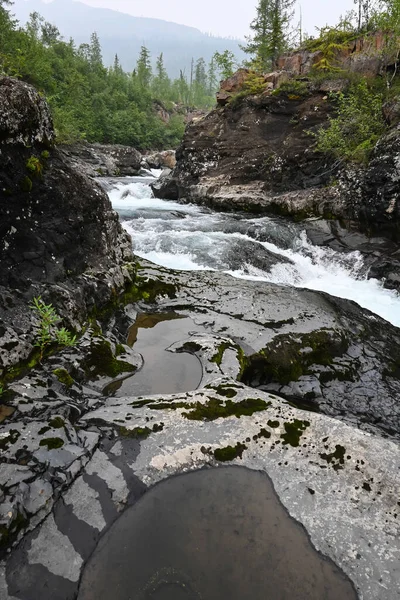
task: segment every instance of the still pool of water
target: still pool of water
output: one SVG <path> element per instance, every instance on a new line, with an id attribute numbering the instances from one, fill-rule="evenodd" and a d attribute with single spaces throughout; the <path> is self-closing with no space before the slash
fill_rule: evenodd
<path id="1" fill-rule="evenodd" d="M 167 479 L 147 492 L 137 504 L 126 510 L 101 540 L 85 569 L 78 600 L 356 600 L 357 595 L 350 581 L 337 566 L 314 549 L 304 528 L 290 517 L 277 496 L 267 475 L 238 466 L 203 470 Z"/>

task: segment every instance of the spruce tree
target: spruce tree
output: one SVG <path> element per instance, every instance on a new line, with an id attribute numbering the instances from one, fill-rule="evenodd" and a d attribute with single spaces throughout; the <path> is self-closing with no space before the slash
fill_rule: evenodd
<path id="1" fill-rule="evenodd" d="M 293 14 L 293 7 L 296 0 L 259 0 L 256 12 L 256 16 L 250 26 L 253 34 L 247 38 L 247 45 L 241 47 L 245 52 L 253 56 L 250 65 L 259 70 L 265 71 L 274 67 L 277 59 L 282 52 L 287 48 L 288 42 L 289 25 Z"/>
<path id="2" fill-rule="evenodd" d="M 149 89 L 152 78 L 152 71 L 150 53 L 148 49 L 143 45 L 141 48 L 140 54 L 137 62 L 137 66 L 136 71 L 139 84 L 142 88 Z"/>
<path id="3" fill-rule="evenodd" d="M 96 32 L 93 32 L 90 39 L 89 54 L 89 59 L 92 69 L 102 68 L 103 66 L 102 53 L 99 38 Z"/>

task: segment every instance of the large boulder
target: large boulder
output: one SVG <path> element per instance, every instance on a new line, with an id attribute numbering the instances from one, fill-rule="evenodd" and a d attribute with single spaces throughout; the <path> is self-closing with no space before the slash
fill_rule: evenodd
<path id="1" fill-rule="evenodd" d="M 22 144 L 26 146 L 35 144 L 52 145 L 55 137 L 52 119 L 47 105 L 44 99 L 32 86 L 4 76 L 0 81 L 0 144 Z"/>
<path id="2" fill-rule="evenodd" d="M 93 307 L 108 304 L 129 277 L 125 262 L 132 260 L 130 239 L 122 228 L 106 193 L 84 173 L 75 168 L 66 155 L 54 146 L 54 132 L 49 108 L 40 94 L 26 84 L 11 78 L 1 78 L 0 83 L 1 128 L 0 151 L 0 254 L 0 369 L 27 358 L 32 350 L 32 320 L 28 306 L 33 296 L 41 295 L 54 303 L 66 322 L 78 328 Z"/>
<path id="3" fill-rule="evenodd" d="M 119 145 L 90 144 L 81 142 L 81 143 L 63 146 L 63 151 L 70 159 L 76 167 L 90 177 L 115 176 L 132 176 L 139 175 L 141 171 L 141 164 L 142 156 L 135 148 L 127 146 Z"/>
<path id="4" fill-rule="evenodd" d="M 173 169 L 176 165 L 176 155 L 175 150 L 165 150 L 145 155 L 143 158 L 144 166 L 149 168 L 160 169 Z"/>

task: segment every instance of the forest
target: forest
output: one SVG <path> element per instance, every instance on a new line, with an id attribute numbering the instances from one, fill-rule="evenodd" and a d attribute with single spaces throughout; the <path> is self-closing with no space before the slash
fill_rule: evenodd
<path id="1" fill-rule="evenodd" d="M 135 68 L 130 74 L 123 71 L 117 55 L 111 68 L 103 64 L 101 45 L 98 35 L 94 32 L 89 43 L 76 46 L 73 40 L 64 41 L 56 26 L 47 22 L 37 13 L 33 13 L 24 28 L 12 17 L 12 1 L 0 0 L 0 75 L 7 75 L 19 78 L 33 85 L 46 96 L 52 110 L 58 141 L 68 143 L 84 139 L 90 142 L 115 143 L 134 146 L 140 150 L 175 147 L 183 136 L 186 112 L 198 108 L 208 108 L 213 105 L 219 78 L 230 74 L 234 67 L 234 56 L 231 52 L 219 53 L 207 64 L 203 58 L 193 59 L 190 74 L 181 71 L 179 79 L 171 80 L 165 68 L 163 54 L 158 55 L 154 69 L 148 49 L 143 45 Z"/>
<path id="2" fill-rule="evenodd" d="M 117 55 L 112 66 L 105 66 L 102 56 L 101 40 L 94 31 L 89 42 L 76 46 L 73 39 L 64 40 L 56 26 L 47 22 L 36 12 L 31 14 L 29 22 L 23 27 L 12 17 L 12 0 L 0 0 L 0 74 L 19 78 L 33 85 L 46 96 L 52 110 L 58 141 L 65 143 L 86 140 L 90 142 L 115 143 L 133 146 L 141 150 L 176 147 L 183 136 L 186 115 L 196 109 L 211 109 L 214 105 L 219 81 L 230 76 L 238 66 L 232 51 L 216 52 L 208 65 L 202 57 L 192 59 L 190 73 L 181 70 L 179 77 L 172 80 L 166 71 L 163 52 L 154 60 L 143 44 L 133 72 L 124 72 Z M 343 75 L 334 59 L 346 44 L 374 31 L 384 31 L 387 39 L 384 51 L 391 57 L 399 57 L 400 19 L 400 0 L 349 0 L 349 11 L 337 25 L 323 27 L 315 39 L 303 31 L 302 22 L 295 24 L 294 11 L 297 0 L 259 0 L 246 42 L 241 48 L 250 56 L 244 64 L 253 74 L 243 95 L 261 92 L 264 84 L 257 75 L 273 70 L 280 54 L 294 48 L 323 52 L 324 58 L 316 67 L 316 76 L 329 74 L 339 77 Z M 368 152 L 385 127 L 381 109 L 389 90 L 396 87 L 397 77 L 392 80 L 384 77 L 378 82 L 355 81 L 347 95 L 338 98 L 339 118 L 327 132 L 321 131 L 319 142 L 322 151 L 332 150 L 344 157 L 350 144 L 356 155 L 360 147 Z"/>

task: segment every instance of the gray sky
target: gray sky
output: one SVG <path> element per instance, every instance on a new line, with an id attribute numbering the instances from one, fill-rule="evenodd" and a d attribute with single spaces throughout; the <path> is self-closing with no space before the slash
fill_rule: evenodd
<path id="1" fill-rule="evenodd" d="M 109 8 L 134 15 L 158 18 L 196 27 L 203 31 L 225 36 L 242 37 L 248 33 L 248 25 L 254 16 L 257 0 L 118 0 L 79 0 L 93 6 Z M 322 26 L 327 23 L 332 24 L 336 23 L 341 15 L 354 7 L 353 0 L 301 0 L 303 14 L 304 28 L 309 34 L 313 34 L 313 26 Z"/>

